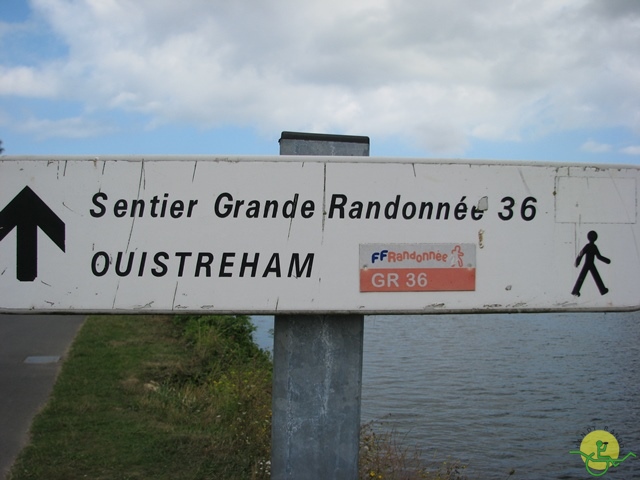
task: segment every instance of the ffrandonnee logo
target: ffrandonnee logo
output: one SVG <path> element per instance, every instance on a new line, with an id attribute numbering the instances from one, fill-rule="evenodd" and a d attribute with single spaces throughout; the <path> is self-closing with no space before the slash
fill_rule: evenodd
<path id="1" fill-rule="evenodd" d="M 593 427 L 589 427 L 579 446 L 579 450 L 573 450 L 568 453 L 581 455 L 583 461 L 586 469 L 589 474 L 595 477 L 600 477 L 608 472 L 609 468 L 618 466 L 630 457 L 636 457 L 635 453 L 629 452 L 621 458 L 621 451 L 624 446 L 620 444 L 616 438 L 617 433 L 614 431 L 609 431 L 606 426 L 604 430 L 598 430 Z"/>

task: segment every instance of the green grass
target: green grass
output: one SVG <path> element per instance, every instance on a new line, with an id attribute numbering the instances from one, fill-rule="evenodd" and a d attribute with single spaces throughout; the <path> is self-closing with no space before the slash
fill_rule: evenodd
<path id="1" fill-rule="evenodd" d="M 250 340 L 251 325 L 246 317 L 208 317 L 102 316 L 88 319 L 74 343 L 46 407 L 33 423 L 30 443 L 20 455 L 10 475 L 11 480 L 34 479 L 184 479 L 215 478 L 236 479 L 260 478 L 260 462 L 269 459 L 271 365 L 268 355 L 258 349 Z"/>

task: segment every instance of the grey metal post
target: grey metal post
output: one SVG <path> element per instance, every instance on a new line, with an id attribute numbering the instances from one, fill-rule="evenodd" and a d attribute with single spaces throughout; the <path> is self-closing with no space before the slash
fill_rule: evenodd
<path id="1" fill-rule="evenodd" d="M 277 480 L 357 479 L 359 442 L 364 320 L 364 315 L 276 315 L 274 329 L 274 369 L 273 380 L 271 478 Z M 283 132 L 280 141 L 280 155 L 333 155 L 369 156 L 369 137 L 361 137 Z"/>

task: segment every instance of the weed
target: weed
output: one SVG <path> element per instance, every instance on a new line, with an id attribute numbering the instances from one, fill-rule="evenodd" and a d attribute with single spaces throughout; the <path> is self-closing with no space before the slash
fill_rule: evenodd
<path id="1" fill-rule="evenodd" d="M 431 468 L 425 465 L 422 453 L 418 447 L 410 447 L 404 446 L 396 430 L 384 430 L 380 433 L 381 424 L 371 422 L 363 425 L 361 429 L 360 442 L 359 474 L 360 480 L 463 480 L 467 479 L 462 472 L 465 467 L 458 462 L 446 461 Z"/>

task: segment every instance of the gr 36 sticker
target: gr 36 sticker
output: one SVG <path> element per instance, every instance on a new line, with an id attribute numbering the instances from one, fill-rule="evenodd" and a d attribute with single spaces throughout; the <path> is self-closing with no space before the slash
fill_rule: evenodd
<path id="1" fill-rule="evenodd" d="M 444 244 L 368 244 L 360 245 L 360 292 L 417 292 L 440 291 L 474 291 L 476 281 L 476 253 L 474 244 L 448 243 Z"/>

